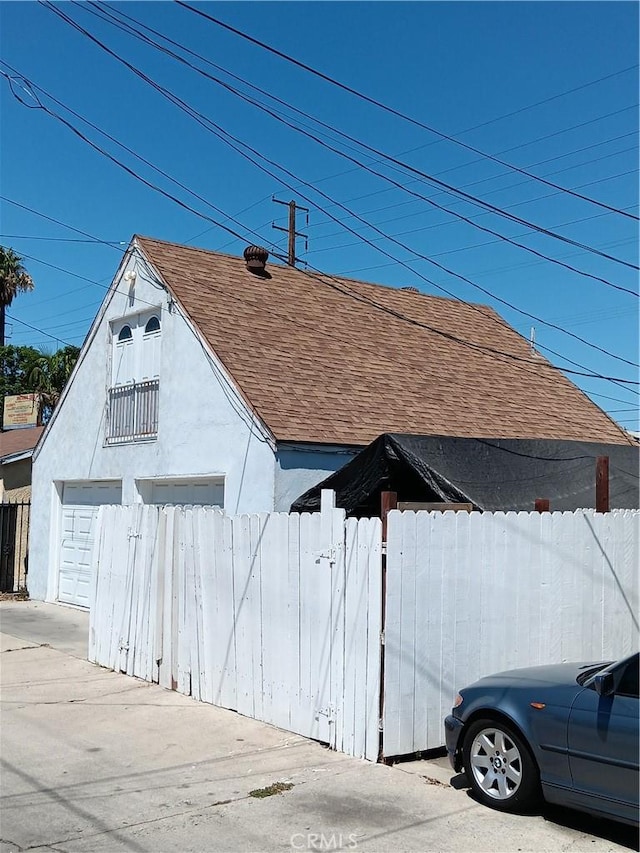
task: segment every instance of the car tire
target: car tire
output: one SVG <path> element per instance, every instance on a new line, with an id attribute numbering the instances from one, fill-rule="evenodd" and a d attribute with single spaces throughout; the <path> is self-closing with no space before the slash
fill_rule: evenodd
<path id="1" fill-rule="evenodd" d="M 520 734 L 502 720 L 478 719 L 470 725 L 465 737 L 463 747 L 463 765 L 474 795 L 484 805 L 503 811 L 517 812 L 530 809 L 540 798 L 540 785 L 538 768 L 529 748 Z"/>

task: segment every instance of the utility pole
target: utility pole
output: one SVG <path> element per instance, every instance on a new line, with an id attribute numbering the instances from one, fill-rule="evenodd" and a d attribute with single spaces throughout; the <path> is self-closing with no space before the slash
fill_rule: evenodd
<path id="1" fill-rule="evenodd" d="M 272 223 L 272 228 L 288 233 L 288 265 L 294 268 L 297 260 L 295 251 L 296 243 L 296 237 L 301 237 L 305 239 L 305 251 L 308 250 L 308 235 L 296 231 L 296 212 L 299 210 L 306 213 L 306 224 L 308 227 L 309 221 L 309 210 L 296 204 L 294 200 L 287 202 L 279 200 L 273 197 L 272 202 L 287 205 L 289 209 L 288 222 L 288 228 L 283 228 Z"/>

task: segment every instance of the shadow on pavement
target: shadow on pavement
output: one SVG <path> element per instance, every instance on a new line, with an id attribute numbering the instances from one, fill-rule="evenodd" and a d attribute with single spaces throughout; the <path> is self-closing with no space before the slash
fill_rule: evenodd
<path id="1" fill-rule="evenodd" d="M 544 820 L 575 831 L 591 835 L 636 851 L 640 850 L 640 832 L 638 828 L 626 824 L 603 818 L 596 817 L 589 814 L 565 807 L 542 802 L 540 807 L 528 813 L 542 816 Z M 451 786 L 457 790 L 465 790 L 469 799 L 478 802 L 471 792 L 465 773 L 461 773 L 452 777 L 450 781 Z M 519 815 L 505 813 L 505 818 L 517 820 Z"/>

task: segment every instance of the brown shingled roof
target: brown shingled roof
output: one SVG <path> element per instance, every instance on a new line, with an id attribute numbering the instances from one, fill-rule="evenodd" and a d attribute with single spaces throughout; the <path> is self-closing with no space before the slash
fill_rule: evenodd
<path id="1" fill-rule="evenodd" d="M 309 273 L 268 263 L 268 279 L 250 273 L 241 258 L 140 237 L 138 243 L 169 289 L 228 370 L 241 391 L 278 440 L 363 445 L 385 432 L 500 438 L 557 438 L 598 442 L 629 443 L 628 437 L 608 416 L 550 364 L 490 308 L 405 290 Z"/>
<path id="2" fill-rule="evenodd" d="M 35 447 L 44 429 L 41 425 L 37 427 L 21 428 L 0 432 L 0 460 L 11 455 L 31 450 Z"/>

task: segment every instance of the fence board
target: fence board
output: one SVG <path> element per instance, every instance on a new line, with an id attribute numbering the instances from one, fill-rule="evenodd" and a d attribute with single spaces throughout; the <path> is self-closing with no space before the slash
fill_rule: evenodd
<path id="1" fill-rule="evenodd" d="M 634 649 L 638 634 L 638 598 L 639 512 L 626 510 L 602 514 L 586 511 L 571 513 L 390 513 L 388 518 L 387 607 L 385 630 L 384 753 L 389 756 L 441 747 L 443 740 L 442 722 L 458 689 L 486 674 L 514 667 L 572 660 L 594 660 L 621 657 Z"/>

